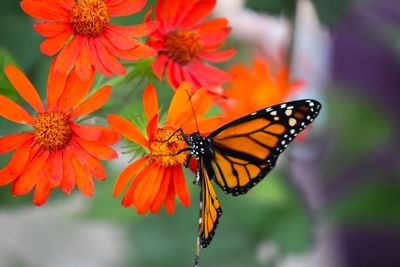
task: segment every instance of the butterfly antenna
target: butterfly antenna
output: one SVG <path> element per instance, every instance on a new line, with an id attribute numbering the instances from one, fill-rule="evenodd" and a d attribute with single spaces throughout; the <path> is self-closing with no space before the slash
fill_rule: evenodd
<path id="1" fill-rule="evenodd" d="M 188 95 L 190 104 L 191 106 L 194 117 L 195 122 L 198 133 L 199 131 L 198 123 L 197 121 L 195 112 L 192 101 L 191 100 L 191 96 L 189 92 L 187 91 L 189 90 L 185 90 Z"/>

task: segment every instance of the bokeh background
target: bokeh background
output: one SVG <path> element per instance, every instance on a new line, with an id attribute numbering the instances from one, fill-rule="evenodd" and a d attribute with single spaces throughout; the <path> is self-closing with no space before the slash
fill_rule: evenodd
<path id="1" fill-rule="evenodd" d="M 250 64 L 255 54 L 264 56 L 272 68 L 290 57 L 292 78 L 305 80 L 305 88 L 291 98 L 312 97 L 323 102 L 323 109 L 305 141 L 294 143 L 280 160 L 274 171 L 248 194 L 236 198 L 225 195 L 217 189 L 224 212 L 214 239 L 209 248 L 201 252 L 200 266 L 266 266 L 295 267 L 299 266 L 328 267 L 400 266 L 400 143 L 399 138 L 400 93 L 400 5 L 398 0 L 219 0 L 213 15 L 228 17 L 233 32 L 226 46 L 238 48 L 238 54 L 223 67 L 228 67 L 239 62 Z M 133 208 L 127 209 L 120 206 L 120 198 L 112 199 L 112 189 L 116 176 L 131 159 L 131 155 L 121 154 L 120 160 L 105 163 L 108 175 L 106 181 L 96 184 L 96 194 L 91 198 L 82 197 L 76 190 L 68 197 L 54 190 L 44 207 L 36 207 L 31 203 L 32 195 L 12 198 L 9 186 L 0 188 L 0 266 L 12 267 L 39 266 L 136 266 L 141 267 L 164 266 L 191 266 L 197 233 L 199 188 L 191 184 L 193 173 L 185 173 L 193 204 L 187 209 L 178 204 L 174 216 L 169 216 L 163 211 L 155 215 L 139 216 Z M 8 96 L 20 103 L 24 103 L 5 78 L 3 68 L 4 64 L 14 64 L 23 69 L 44 98 L 50 59 L 39 53 L 39 44 L 42 39 L 32 28 L 33 20 L 21 11 L 17 0 L 0 0 L 0 93 Z M 92 119 L 104 124 L 104 116 L 110 113 L 118 113 L 130 119 L 141 116 L 141 94 L 145 81 L 132 76 L 122 82 L 120 77 L 111 81 L 115 86 L 110 100 Z M 163 111 L 167 108 L 173 92 L 164 84 L 154 81 L 161 99 Z M 0 118 L 0 136 L 19 130 L 18 126 Z M 132 73 L 146 72 L 149 66 L 148 60 L 128 67 Z M 125 24 L 140 23 L 144 12 L 118 21 Z M 4 166 L 11 154 L 0 156 L 0 166 Z M 116 147 L 122 153 L 124 144 L 120 142 Z M 97 86 L 106 81 L 98 76 Z M 149 1 L 146 8 L 155 1 Z"/>

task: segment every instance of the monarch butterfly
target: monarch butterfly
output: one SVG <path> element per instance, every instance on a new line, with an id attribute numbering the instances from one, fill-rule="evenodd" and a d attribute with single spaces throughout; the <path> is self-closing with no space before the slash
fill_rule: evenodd
<path id="1" fill-rule="evenodd" d="M 188 136 L 180 130 L 181 135 L 188 145 L 189 157 L 194 157 L 197 161 L 197 170 L 194 182 L 201 186 L 200 199 L 200 209 L 199 230 L 197 240 L 196 252 L 193 266 L 197 266 L 200 252 L 200 247 L 205 248 L 209 245 L 213 238 L 222 210 L 216 194 L 211 183 L 212 179 L 225 192 L 235 196 L 246 193 L 266 176 L 270 170 L 274 167 L 278 157 L 295 137 L 300 132 L 318 116 L 322 104 L 315 100 L 308 99 L 284 103 L 263 109 L 233 121 L 217 129 L 205 137 L 198 131 Z"/>

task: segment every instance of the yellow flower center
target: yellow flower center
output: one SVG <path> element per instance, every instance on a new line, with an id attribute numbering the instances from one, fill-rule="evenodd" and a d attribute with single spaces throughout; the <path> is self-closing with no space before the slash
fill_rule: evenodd
<path id="1" fill-rule="evenodd" d="M 166 127 L 162 128 L 158 128 L 155 134 L 154 140 L 150 141 L 150 151 L 152 156 L 156 163 L 164 167 L 175 166 L 184 164 L 186 161 L 188 156 L 187 152 L 183 152 L 179 153 L 183 148 L 187 147 L 186 143 L 182 138 L 181 134 L 176 132 L 177 129 L 170 127 Z"/>
<path id="2" fill-rule="evenodd" d="M 169 33 L 166 37 L 165 44 L 166 50 L 169 56 L 174 60 L 181 64 L 185 64 L 191 61 L 195 57 L 197 53 L 201 48 L 201 41 L 198 34 L 192 31 L 176 31 Z"/>
<path id="3" fill-rule="evenodd" d="M 40 113 L 36 116 L 34 124 L 34 131 L 35 141 L 40 144 L 42 148 L 49 150 L 56 150 L 64 147 L 69 141 L 71 137 L 72 131 L 70 127 L 69 121 L 65 113 L 54 111 L 56 112 L 46 112 Z"/>
<path id="4" fill-rule="evenodd" d="M 69 20 L 76 32 L 83 35 L 94 37 L 100 35 L 103 31 L 105 27 L 109 22 L 109 14 L 107 6 L 102 0 L 79 0 L 70 12 L 69 16 Z"/>

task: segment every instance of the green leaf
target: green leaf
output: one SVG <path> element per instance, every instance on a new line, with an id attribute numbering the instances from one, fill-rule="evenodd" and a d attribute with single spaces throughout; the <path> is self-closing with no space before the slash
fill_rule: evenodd
<path id="1" fill-rule="evenodd" d="M 4 69 L 5 65 L 12 65 L 17 66 L 17 64 L 16 60 L 12 57 L 10 53 L 3 48 L 0 47 L 0 69 L 1 67 L 0 76 L 0 94 L 10 98 L 14 100 L 17 94 L 16 91 L 9 81 L 5 74 Z"/>

